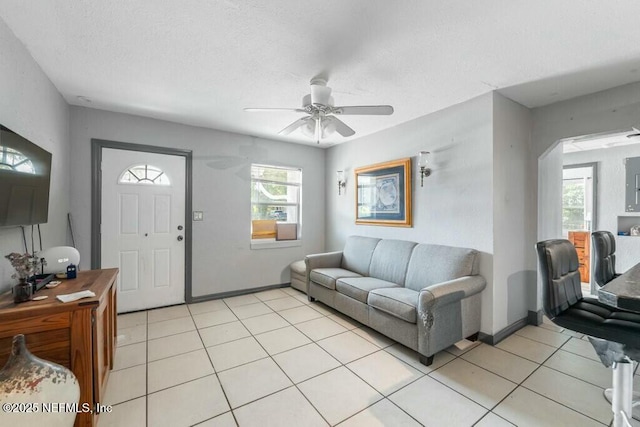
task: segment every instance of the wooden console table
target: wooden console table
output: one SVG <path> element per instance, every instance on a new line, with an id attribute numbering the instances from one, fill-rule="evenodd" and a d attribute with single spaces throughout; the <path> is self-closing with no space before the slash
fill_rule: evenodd
<path id="1" fill-rule="evenodd" d="M 0 296 L 0 366 L 4 366 L 11 351 L 12 337 L 17 334 L 25 334 L 27 347 L 34 355 L 59 364 L 71 369 L 77 378 L 80 386 L 80 404 L 87 403 L 93 408 L 96 403 L 104 404 L 103 400 L 109 373 L 113 366 L 115 348 L 116 322 L 116 280 L 118 269 L 79 271 L 76 279 L 63 280 L 60 285 L 52 289 L 41 289 L 36 295 L 46 295 L 50 298 L 39 301 L 31 301 L 15 305 L 10 291 Z M 68 303 L 63 303 L 56 299 L 56 295 L 73 293 L 83 290 L 91 290 L 97 295 L 92 298 L 87 298 Z M 98 415 L 89 413 L 78 413 L 74 426 L 97 426 Z"/>

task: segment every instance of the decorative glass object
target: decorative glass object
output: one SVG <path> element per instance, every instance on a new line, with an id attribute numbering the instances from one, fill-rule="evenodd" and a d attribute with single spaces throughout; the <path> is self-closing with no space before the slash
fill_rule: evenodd
<path id="1" fill-rule="evenodd" d="M 33 285 L 24 279 L 20 279 L 19 283 L 13 287 L 12 291 L 13 293 L 14 303 L 18 304 L 19 303 L 28 301 L 31 299 L 33 292 Z"/>
<path id="2" fill-rule="evenodd" d="M 60 365 L 39 358 L 30 353 L 26 347 L 24 335 L 20 334 L 13 337 L 12 350 L 7 362 L 0 372 L 0 426 L 41 427 L 72 427 L 76 417 L 76 412 L 83 409 L 78 405 L 80 394 L 80 389 L 76 378 L 70 370 Z"/>

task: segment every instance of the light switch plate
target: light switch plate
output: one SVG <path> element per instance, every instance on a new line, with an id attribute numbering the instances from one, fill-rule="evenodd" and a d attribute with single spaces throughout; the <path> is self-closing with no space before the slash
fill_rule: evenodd
<path id="1" fill-rule="evenodd" d="M 193 221 L 203 221 L 203 211 L 193 211 Z"/>

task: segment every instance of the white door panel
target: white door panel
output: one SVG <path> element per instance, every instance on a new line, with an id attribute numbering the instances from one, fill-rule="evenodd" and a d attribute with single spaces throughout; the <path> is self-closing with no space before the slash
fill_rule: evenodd
<path id="1" fill-rule="evenodd" d="M 179 240 L 177 236 L 184 236 L 185 204 L 185 157 L 105 148 L 102 151 L 102 213 L 101 264 L 103 268 L 118 267 L 120 271 L 118 290 L 118 313 L 175 304 L 184 302 L 185 240 Z M 119 179 L 122 173 L 133 166 L 146 164 L 157 167 L 168 177 L 170 185 L 131 183 L 120 183 Z"/>

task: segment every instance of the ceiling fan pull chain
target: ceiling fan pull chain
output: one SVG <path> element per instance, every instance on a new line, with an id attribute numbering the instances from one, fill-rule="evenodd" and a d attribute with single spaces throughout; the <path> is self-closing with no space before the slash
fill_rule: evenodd
<path id="1" fill-rule="evenodd" d="M 315 134 L 317 143 L 320 144 L 321 128 L 321 118 L 319 115 L 316 119 L 316 121 Z"/>

